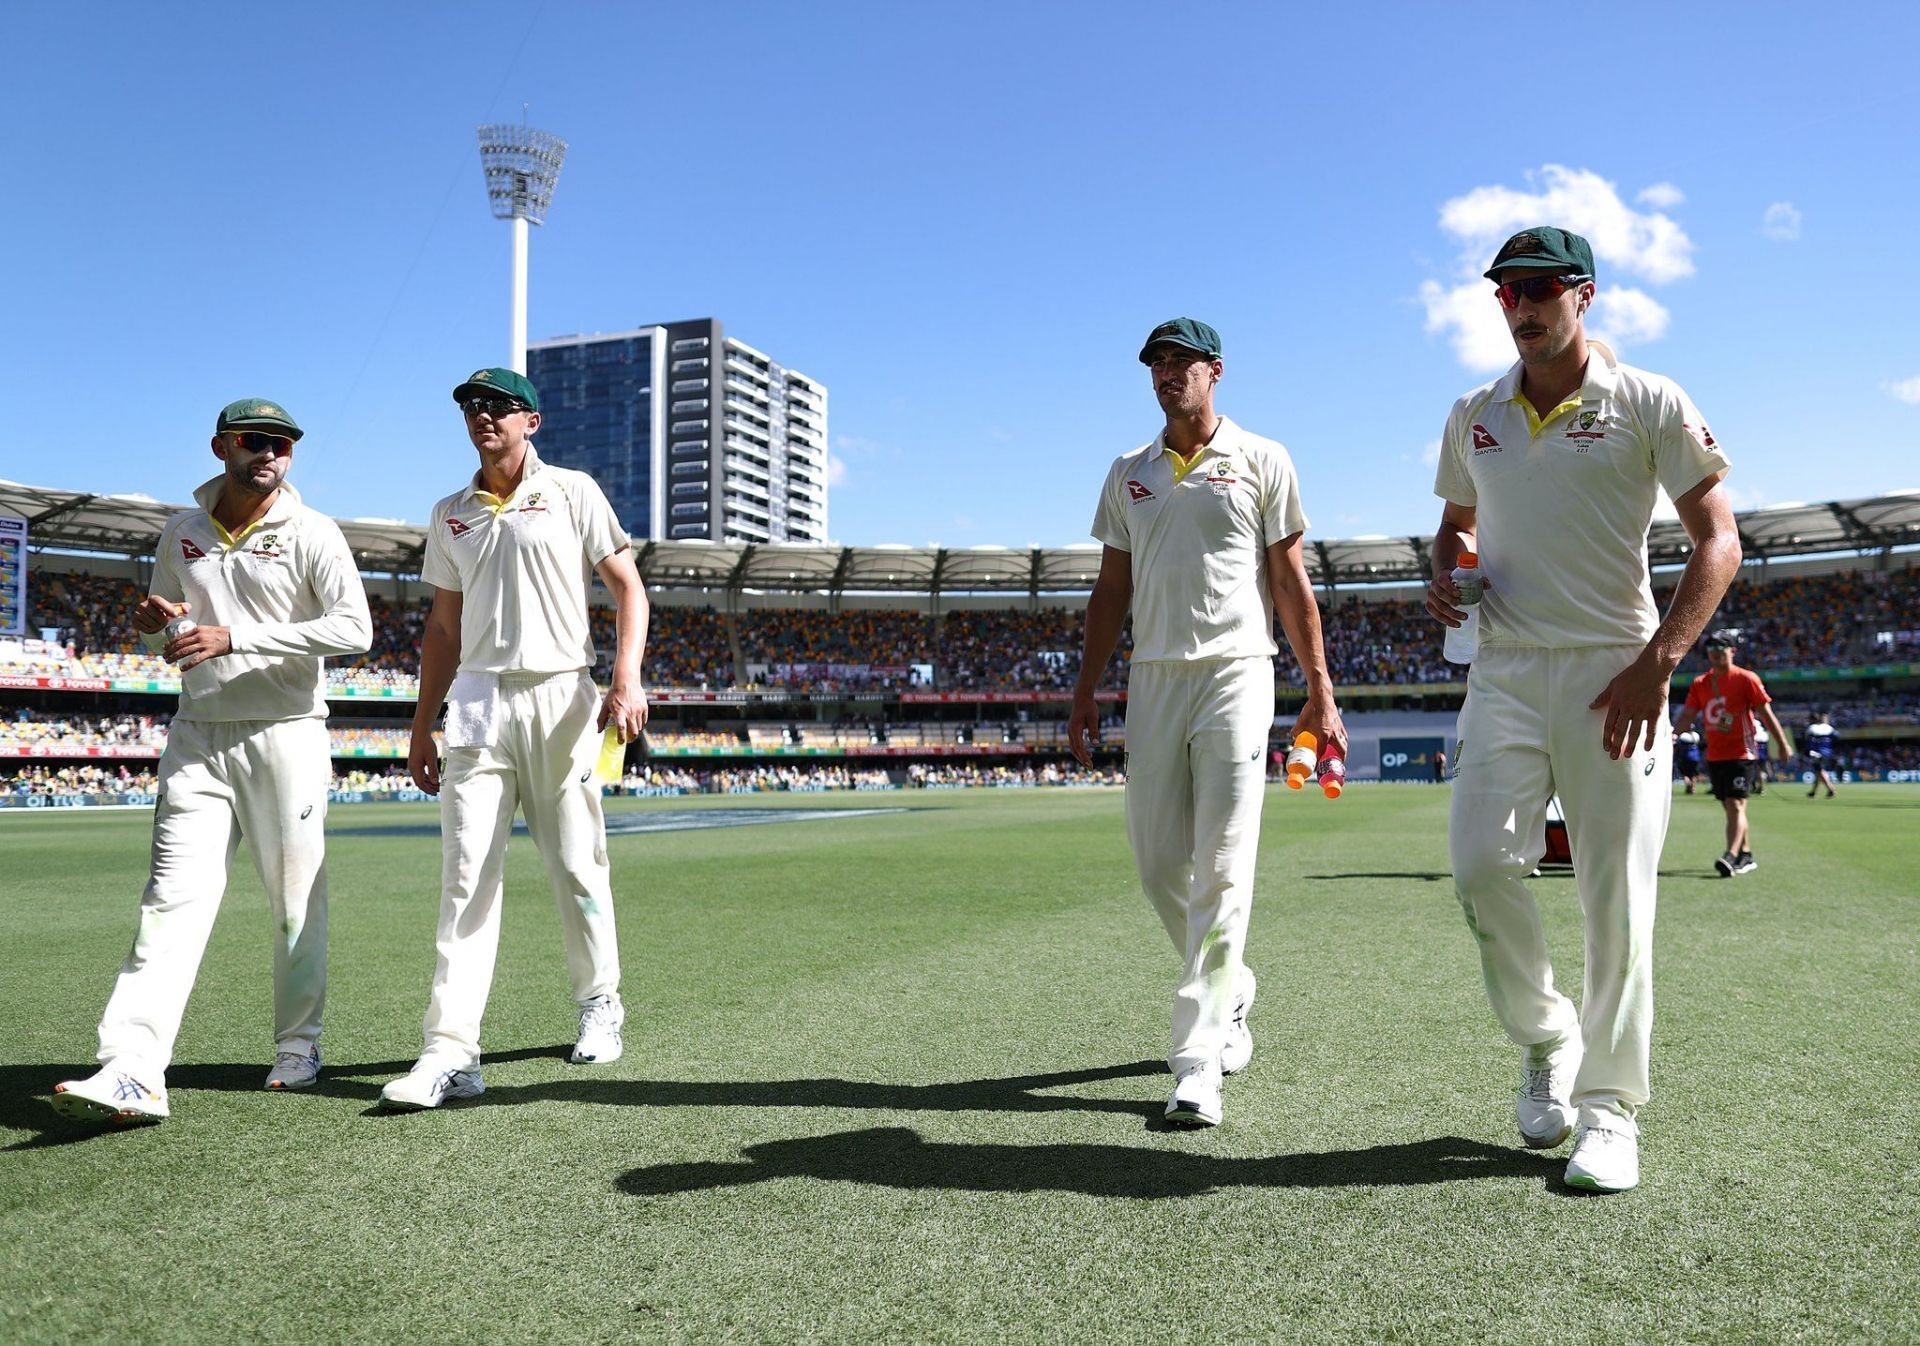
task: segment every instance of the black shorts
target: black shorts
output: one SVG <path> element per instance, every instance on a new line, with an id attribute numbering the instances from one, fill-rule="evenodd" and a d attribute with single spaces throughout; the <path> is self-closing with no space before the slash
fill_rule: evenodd
<path id="1" fill-rule="evenodd" d="M 1754 759 L 1710 761 L 1707 765 L 1713 798 L 1722 800 L 1747 798 L 1750 790 L 1750 773 L 1756 765 Z"/>

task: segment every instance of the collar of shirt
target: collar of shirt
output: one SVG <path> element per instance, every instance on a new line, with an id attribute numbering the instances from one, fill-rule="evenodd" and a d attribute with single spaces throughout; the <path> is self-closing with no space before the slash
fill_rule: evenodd
<path id="1" fill-rule="evenodd" d="M 496 496 L 485 488 L 482 474 L 478 469 L 471 481 L 466 497 L 491 507 L 497 512 L 513 499 L 545 466 L 530 442 L 526 447 L 520 481 L 506 497 Z"/>
<path id="2" fill-rule="evenodd" d="M 1239 429 L 1228 417 L 1220 416 L 1211 438 L 1197 450 L 1192 457 L 1184 459 L 1168 445 L 1164 428 L 1153 441 L 1153 456 L 1165 456 L 1171 460 L 1175 481 L 1179 481 L 1210 452 L 1222 456 L 1228 456 L 1238 447 Z"/>
<path id="3" fill-rule="evenodd" d="M 193 492 L 193 497 L 206 513 L 220 540 L 229 547 L 236 545 L 261 527 L 286 522 L 301 499 L 296 489 L 289 483 L 283 481 L 273 502 L 263 516 L 236 534 L 230 535 L 214 514 L 227 483 L 224 473 L 204 483 Z"/>
<path id="4" fill-rule="evenodd" d="M 1614 392 L 1620 380 L 1617 358 L 1609 346 L 1598 340 L 1588 339 L 1589 356 L 1582 385 L 1543 417 L 1521 390 L 1524 365 L 1517 361 L 1496 384 L 1493 393 L 1493 401 L 1517 403 L 1526 414 L 1531 435 L 1537 436 L 1547 423 L 1589 401 L 1599 402 Z"/>

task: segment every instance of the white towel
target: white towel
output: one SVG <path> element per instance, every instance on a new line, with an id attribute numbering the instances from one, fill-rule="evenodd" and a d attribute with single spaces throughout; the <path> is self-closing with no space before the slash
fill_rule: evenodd
<path id="1" fill-rule="evenodd" d="M 479 672 L 462 672 L 455 675 L 447 697 L 444 743 L 447 748 L 486 747 L 495 744 L 502 716 L 502 697 L 498 675 Z"/>

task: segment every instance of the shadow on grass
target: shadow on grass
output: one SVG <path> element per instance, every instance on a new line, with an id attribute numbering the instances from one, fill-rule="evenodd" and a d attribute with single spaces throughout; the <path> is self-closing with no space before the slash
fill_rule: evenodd
<path id="1" fill-rule="evenodd" d="M 491 1088 L 475 1103 L 512 1104 L 547 1101 L 568 1101 L 620 1106 L 663 1107 L 761 1107 L 895 1110 L 1033 1112 L 1081 1111 L 1159 1118 L 1165 1107 L 1160 1100 L 1107 1099 L 1045 1094 L 1041 1090 L 1112 1080 L 1166 1074 L 1164 1061 L 1149 1060 L 1123 1064 L 1012 1077 L 929 1084 L 892 1084 L 829 1078 L 764 1081 L 647 1081 L 578 1076 L 526 1085 Z"/>
<path id="2" fill-rule="evenodd" d="M 98 1068 L 97 1061 L 83 1064 L 21 1064 L 0 1066 L 0 1128 L 35 1132 L 34 1137 L 0 1148 L 0 1153 L 71 1143 L 128 1129 L 70 1120 L 53 1112 L 49 1101 L 56 1083 L 92 1075 Z M 177 1064 L 166 1072 L 169 1095 L 185 1090 L 234 1091 L 267 1094 L 263 1084 L 270 1062 Z M 300 1093 L 374 1103 L 385 1081 L 410 1070 L 415 1062 L 409 1059 L 340 1066 L 326 1064 L 316 1085 Z M 566 1058 L 568 1044 L 488 1054 L 487 1061 L 502 1062 L 551 1057 Z"/>
<path id="3" fill-rule="evenodd" d="M 615 1181 L 616 1190 L 632 1196 L 659 1196 L 734 1187 L 793 1176 L 899 1188 L 1015 1193 L 1055 1190 L 1109 1198 L 1158 1199 L 1192 1197 L 1231 1187 L 1292 1188 L 1406 1186 L 1470 1180 L 1525 1178 L 1556 1184 L 1555 1159 L 1453 1136 L 1353 1150 L 1256 1158 L 1220 1158 L 1178 1151 L 1095 1144 L 1010 1145 L 928 1142 L 907 1128 L 876 1128 L 759 1144 L 742 1150 L 742 1161 L 659 1165 L 630 1170 Z"/>
<path id="4" fill-rule="evenodd" d="M 1373 872 L 1350 872 L 1302 875 L 1307 879 L 1317 881 L 1332 881 L 1356 879 L 1403 879 L 1430 882 L 1447 881 L 1452 879 L 1451 872 L 1415 871 L 1377 871 Z"/>

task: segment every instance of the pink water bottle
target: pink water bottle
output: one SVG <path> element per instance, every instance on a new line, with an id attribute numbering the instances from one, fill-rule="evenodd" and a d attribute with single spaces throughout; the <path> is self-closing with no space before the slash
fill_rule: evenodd
<path id="1" fill-rule="evenodd" d="M 1324 795 L 1330 799 L 1337 799 L 1343 794 L 1346 777 L 1345 761 L 1330 747 L 1328 753 L 1319 760 L 1319 782 Z"/>

